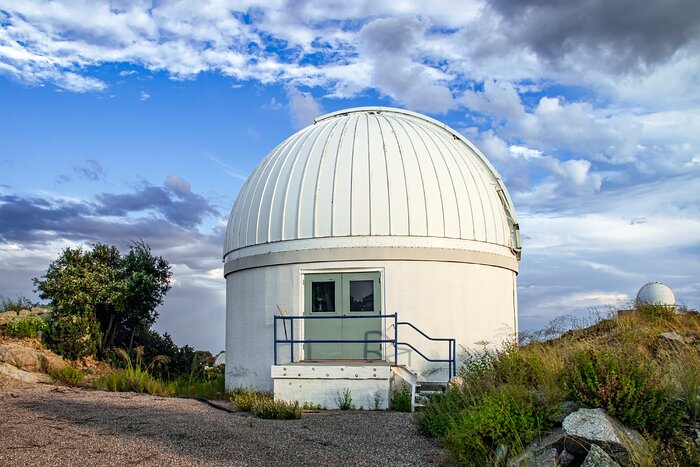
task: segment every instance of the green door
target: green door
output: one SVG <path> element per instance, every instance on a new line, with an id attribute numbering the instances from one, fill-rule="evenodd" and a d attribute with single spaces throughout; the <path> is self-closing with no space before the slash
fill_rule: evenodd
<path id="1" fill-rule="evenodd" d="M 346 340 L 382 340 L 381 319 L 376 316 L 381 315 L 380 274 L 376 272 L 364 273 L 308 274 L 304 276 L 304 293 L 305 300 L 304 315 L 309 316 L 354 316 L 358 318 L 342 319 L 305 319 L 305 339 Z M 382 358 L 382 343 L 306 343 L 305 348 L 305 360 L 338 359 L 353 359 L 374 360 Z"/>

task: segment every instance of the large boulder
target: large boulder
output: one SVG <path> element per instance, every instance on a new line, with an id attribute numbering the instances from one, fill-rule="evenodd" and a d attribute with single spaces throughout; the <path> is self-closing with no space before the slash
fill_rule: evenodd
<path id="1" fill-rule="evenodd" d="M 642 458 L 646 457 L 648 450 L 647 444 L 643 437 L 636 431 L 625 426 L 615 419 L 611 417 L 601 408 L 594 409 L 580 409 L 566 417 L 562 424 L 563 429 L 567 436 L 581 439 L 587 442 L 598 446 L 608 453 L 620 464 L 629 465 Z"/>
<path id="2" fill-rule="evenodd" d="M 19 369 L 12 365 L 5 363 L 0 363 L 0 374 L 19 381 L 27 383 L 49 383 L 53 380 L 46 374 L 30 372 Z"/>
<path id="3" fill-rule="evenodd" d="M 57 370 L 66 365 L 61 357 L 50 352 L 32 347 L 13 342 L 0 344 L 0 363 L 8 364 L 25 371 L 30 372 L 40 372 L 49 373 Z"/>

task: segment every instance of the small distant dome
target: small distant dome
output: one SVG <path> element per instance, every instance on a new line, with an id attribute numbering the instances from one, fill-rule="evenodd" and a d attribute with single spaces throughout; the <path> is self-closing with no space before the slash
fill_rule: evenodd
<path id="1" fill-rule="evenodd" d="M 637 302 L 642 303 L 669 306 L 675 306 L 676 304 L 675 296 L 672 290 L 665 284 L 658 282 L 649 282 L 640 289 L 637 295 Z"/>

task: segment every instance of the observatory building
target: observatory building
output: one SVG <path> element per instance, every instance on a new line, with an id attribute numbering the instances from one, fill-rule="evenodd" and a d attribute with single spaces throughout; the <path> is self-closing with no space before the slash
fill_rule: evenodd
<path id="1" fill-rule="evenodd" d="M 486 341 L 497 344 L 517 331 L 516 278 L 521 249 L 519 227 L 511 199 L 498 173 L 479 150 L 456 131 L 427 116 L 405 110 L 377 107 L 347 109 L 317 118 L 314 123 L 286 139 L 261 161 L 241 189 L 230 214 L 223 253 L 227 292 L 226 347 L 226 387 L 249 386 L 273 391 L 281 399 L 309 401 L 333 407 L 335 395 L 347 388 L 358 406 L 379 390 L 385 407 L 392 384 L 446 383 L 454 375 L 457 350 Z"/>
<path id="2" fill-rule="evenodd" d="M 649 282 L 642 287 L 639 291 L 636 298 L 637 303 L 642 304 L 662 305 L 668 307 L 675 307 L 676 301 L 673 291 L 665 284 L 658 282 Z"/>

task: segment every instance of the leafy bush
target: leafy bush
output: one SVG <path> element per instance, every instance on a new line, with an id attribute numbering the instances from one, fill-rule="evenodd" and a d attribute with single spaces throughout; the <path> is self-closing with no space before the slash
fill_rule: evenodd
<path id="1" fill-rule="evenodd" d="M 64 357 L 73 360 L 93 355 L 97 352 L 101 339 L 101 334 L 98 323 L 93 319 L 87 316 L 73 315 L 57 317 L 54 315 L 49 323 L 47 331 L 44 339 L 51 350 Z"/>
<path id="2" fill-rule="evenodd" d="M 15 299 L 11 299 L 11 298 L 0 295 L 0 312 L 12 312 L 10 311 L 18 312 L 25 309 L 30 309 L 37 305 L 31 301 L 29 299 L 23 296 L 19 296 Z"/>
<path id="3" fill-rule="evenodd" d="M 335 401 L 339 409 L 344 410 L 354 410 L 355 406 L 352 402 L 352 397 L 350 389 L 345 388 L 342 393 L 337 393 Z"/>
<path id="4" fill-rule="evenodd" d="M 38 316 L 24 316 L 26 317 L 11 319 L 6 325 L 5 332 L 8 336 L 20 338 L 32 338 L 36 336 L 38 331 L 45 332 L 48 327 L 45 320 Z"/>
<path id="5" fill-rule="evenodd" d="M 456 460 L 461 464 L 472 463 L 478 465 L 492 464 L 494 462 L 495 450 L 501 445 L 509 446 L 512 452 L 519 452 L 548 426 L 545 412 L 538 404 L 534 393 L 524 386 L 518 385 L 505 385 L 493 392 L 486 393 L 467 410 L 460 413 L 448 429 L 445 438 L 446 447 L 452 451 Z"/>
<path id="6" fill-rule="evenodd" d="M 51 373 L 51 376 L 55 379 L 63 383 L 68 385 L 73 386 L 77 385 L 83 381 L 84 377 L 84 373 L 81 371 L 69 365 Z"/>
<path id="7" fill-rule="evenodd" d="M 412 412 L 412 391 L 410 385 L 402 384 L 400 388 L 392 392 L 390 403 L 390 410 L 402 412 Z"/>
<path id="8" fill-rule="evenodd" d="M 577 352 L 573 357 L 570 370 L 564 378 L 573 398 L 583 406 L 603 408 L 611 415 L 639 430 L 659 436 L 670 433 L 678 428 L 683 414 L 683 408 L 670 389 L 656 375 L 654 370 L 649 364 L 622 353 L 614 353 L 590 349 Z"/>

